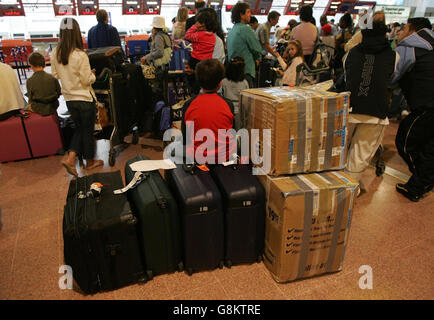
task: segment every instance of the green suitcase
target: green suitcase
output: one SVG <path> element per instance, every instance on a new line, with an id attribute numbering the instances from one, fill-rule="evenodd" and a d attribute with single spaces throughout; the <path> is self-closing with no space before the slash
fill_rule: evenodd
<path id="1" fill-rule="evenodd" d="M 147 279 L 150 280 L 157 275 L 183 270 L 183 266 L 181 248 L 181 238 L 180 221 L 176 202 L 160 174 L 158 170 L 143 173 L 140 179 L 136 184 L 137 185 L 126 192 L 134 215 L 138 218 L 137 232 Z M 136 172 L 132 171 L 130 164 L 135 162 L 150 159 L 141 155 L 139 155 L 134 158 L 127 161 L 125 168 L 125 178 L 127 186 L 133 180 Z"/>

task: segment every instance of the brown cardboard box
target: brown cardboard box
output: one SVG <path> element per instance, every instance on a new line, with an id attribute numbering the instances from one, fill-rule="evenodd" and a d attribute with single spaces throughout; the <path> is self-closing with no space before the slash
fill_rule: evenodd
<path id="1" fill-rule="evenodd" d="M 280 177 L 258 176 L 266 191 L 267 200 L 266 211 L 266 223 L 264 259 L 264 263 L 277 282 L 286 282 L 341 270 L 350 227 L 354 199 L 358 185 L 341 171 L 329 172 Z"/>
<path id="2" fill-rule="evenodd" d="M 271 129 L 271 168 L 269 174 L 275 176 L 285 174 L 290 174 L 316 172 L 327 170 L 339 170 L 344 168 L 346 159 L 347 139 L 347 129 L 349 106 L 349 92 L 339 93 L 327 92 L 305 88 L 275 87 L 271 88 L 250 89 L 241 91 L 240 116 L 243 129 L 260 129 L 259 140 L 259 150 L 263 155 L 263 148 L 262 129 Z"/>

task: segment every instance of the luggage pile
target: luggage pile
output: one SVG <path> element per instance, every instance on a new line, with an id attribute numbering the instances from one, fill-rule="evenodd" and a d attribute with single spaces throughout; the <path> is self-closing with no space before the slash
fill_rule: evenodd
<path id="1" fill-rule="evenodd" d="M 166 171 L 166 182 L 157 170 L 145 172 L 133 171 L 131 165 L 149 158 L 138 156 L 127 162 L 125 169 L 125 188 L 120 172 L 98 173 L 71 181 L 64 211 L 63 230 L 65 263 L 72 268 L 75 281 L 84 293 L 92 294 L 101 291 L 111 290 L 135 283 L 148 281 L 157 275 L 185 270 L 190 276 L 194 272 L 262 261 L 265 221 L 265 191 L 257 178 L 251 175 L 251 168 L 246 165 L 215 166 L 204 172 L 196 166 L 178 165 L 174 169 Z"/>
<path id="2" fill-rule="evenodd" d="M 358 185 L 341 171 L 345 166 L 347 146 L 347 131 L 349 100 L 349 91 L 339 94 L 307 88 L 270 88 L 242 90 L 240 104 L 241 120 L 246 130 L 259 129 L 259 153 L 264 155 L 264 147 L 271 150 L 270 170 L 268 175 L 258 176 L 266 191 L 266 206 L 264 263 L 277 282 L 286 282 L 341 270 L 350 227 L 353 204 Z M 271 129 L 271 146 L 262 137 L 263 129 Z M 254 140 L 250 145 L 256 145 Z"/>

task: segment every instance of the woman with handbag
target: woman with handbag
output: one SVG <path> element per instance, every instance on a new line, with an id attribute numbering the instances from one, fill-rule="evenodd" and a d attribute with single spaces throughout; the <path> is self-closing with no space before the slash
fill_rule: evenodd
<path id="1" fill-rule="evenodd" d="M 59 43 L 57 47 L 53 50 L 51 58 L 51 68 L 53 76 L 61 81 L 63 95 L 69 112 L 76 127 L 70 146 L 68 157 L 62 164 L 71 175 L 78 177 L 76 169 L 76 158 L 78 154 L 87 161 L 85 169 L 88 170 L 104 165 L 103 160 L 94 160 L 95 150 L 94 130 L 96 113 L 95 100 L 95 94 L 91 85 L 95 82 L 96 78 L 94 74 L 95 70 L 91 70 L 88 56 L 83 49 L 83 42 L 79 26 L 76 20 L 69 18 L 64 18 L 61 23 Z"/>
<path id="2" fill-rule="evenodd" d="M 153 27 L 151 36 L 152 40 L 150 51 L 150 53 L 143 57 L 140 60 L 143 65 L 150 65 L 150 71 L 154 66 L 155 70 L 155 85 L 153 86 L 153 90 L 163 88 L 162 97 L 167 104 L 167 78 L 168 68 L 172 53 L 171 40 L 167 33 L 167 29 L 165 25 L 165 18 L 161 16 L 157 16 L 153 18 L 152 27 Z M 151 75 L 146 75 L 145 68 L 144 69 L 145 78 L 152 79 Z"/>

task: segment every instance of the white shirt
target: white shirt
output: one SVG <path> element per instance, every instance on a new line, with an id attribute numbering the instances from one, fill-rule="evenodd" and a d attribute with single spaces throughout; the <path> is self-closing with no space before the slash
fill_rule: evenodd
<path id="1" fill-rule="evenodd" d="M 66 101 L 86 101 L 91 102 L 95 96 L 95 94 L 91 85 L 95 82 L 96 78 L 94 74 L 91 71 L 89 59 L 86 53 L 82 50 L 76 49 L 70 54 L 67 65 L 64 65 L 58 62 L 56 56 L 57 48 L 53 50 L 51 58 L 51 68 L 53 76 L 61 81 L 62 93 Z"/>
<path id="2" fill-rule="evenodd" d="M 10 66 L 0 62 L 0 114 L 3 114 L 9 111 L 19 109 L 25 107 L 25 102 L 21 91 L 18 82 L 17 75 L 13 69 Z"/>
<path id="3" fill-rule="evenodd" d="M 303 59 L 300 57 L 294 57 L 290 65 L 288 67 L 287 65 L 281 57 L 278 57 L 278 61 L 284 71 L 284 74 L 282 78 L 282 84 L 287 85 L 295 85 L 296 83 L 296 70 L 297 66 L 303 63 Z"/>

